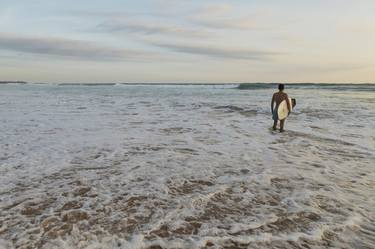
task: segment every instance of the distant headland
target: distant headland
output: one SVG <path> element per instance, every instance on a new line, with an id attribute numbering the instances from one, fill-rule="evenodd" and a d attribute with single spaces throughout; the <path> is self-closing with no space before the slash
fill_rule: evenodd
<path id="1" fill-rule="evenodd" d="M 25 81 L 0 81 L 0 84 L 27 84 L 27 82 Z"/>

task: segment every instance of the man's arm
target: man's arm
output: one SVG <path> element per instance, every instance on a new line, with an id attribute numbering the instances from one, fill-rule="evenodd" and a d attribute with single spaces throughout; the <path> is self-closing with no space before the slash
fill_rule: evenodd
<path id="1" fill-rule="evenodd" d="M 275 94 L 273 94 L 271 102 L 271 113 L 273 113 L 273 108 L 275 100 Z"/>
<path id="2" fill-rule="evenodd" d="M 287 103 L 287 107 L 289 112 L 290 113 L 292 109 L 290 103 L 289 99 L 288 94 L 285 94 L 285 99 Z"/>

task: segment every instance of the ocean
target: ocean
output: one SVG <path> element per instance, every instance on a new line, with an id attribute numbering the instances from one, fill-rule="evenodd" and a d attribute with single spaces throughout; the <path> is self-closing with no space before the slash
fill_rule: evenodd
<path id="1" fill-rule="evenodd" d="M 73 248 L 88 249 L 111 248 L 301 248 L 375 248 L 375 85 L 309 84 L 286 85 L 286 92 L 297 101 L 297 106 L 286 122 L 286 133 L 271 132 L 270 99 L 277 86 L 273 84 L 185 85 L 136 85 L 116 84 L 108 85 L 0 84 L 0 248 Z"/>

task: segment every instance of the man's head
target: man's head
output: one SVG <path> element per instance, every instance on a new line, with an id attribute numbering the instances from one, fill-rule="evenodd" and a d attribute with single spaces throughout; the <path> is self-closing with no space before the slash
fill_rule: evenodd
<path id="1" fill-rule="evenodd" d="M 279 84 L 278 87 L 279 91 L 283 91 L 284 89 L 284 84 Z"/>

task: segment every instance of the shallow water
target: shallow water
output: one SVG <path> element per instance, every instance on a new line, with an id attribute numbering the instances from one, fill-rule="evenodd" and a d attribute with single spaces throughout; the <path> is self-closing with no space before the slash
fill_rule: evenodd
<path id="1" fill-rule="evenodd" d="M 271 132 L 270 96 L 274 90 L 267 88 L 263 89 L 239 90 L 229 86 L 67 86 L 45 85 L 0 85 L 0 248 L 236 248 L 375 248 L 375 172 L 375 91 L 365 91 L 353 87 L 348 90 L 300 87 L 288 90 L 289 95 L 297 99 L 297 107 L 288 119 L 285 133 Z"/>

